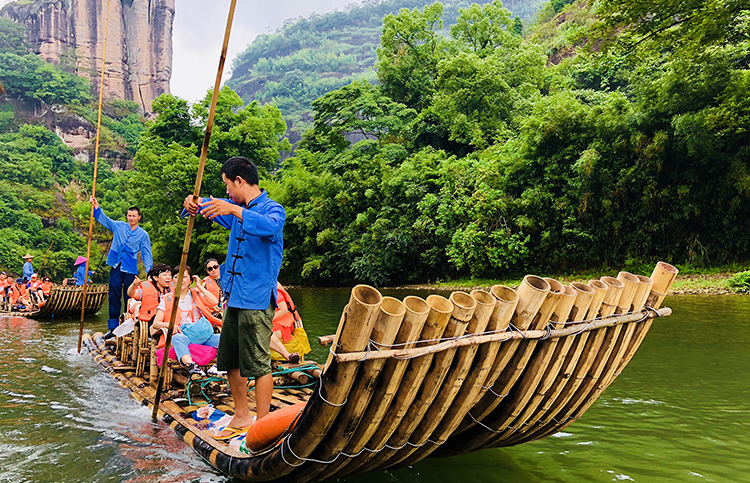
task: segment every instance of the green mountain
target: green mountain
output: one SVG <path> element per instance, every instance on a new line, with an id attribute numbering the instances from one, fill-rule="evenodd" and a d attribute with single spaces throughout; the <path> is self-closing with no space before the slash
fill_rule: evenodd
<path id="1" fill-rule="evenodd" d="M 258 36 L 246 49 L 233 60 L 232 76 L 226 83 L 240 95 L 246 103 L 256 100 L 262 103 L 274 103 L 279 107 L 290 128 L 289 137 L 295 143 L 312 119 L 311 102 L 327 93 L 340 88 L 356 80 L 376 81 L 374 68 L 383 27 L 383 16 L 396 14 L 402 9 L 423 8 L 431 2 L 424 0 L 367 0 L 358 5 L 351 5 L 345 10 L 290 21 L 275 33 Z M 447 35 L 450 25 L 454 24 L 461 9 L 467 8 L 473 3 L 484 4 L 488 1 L 447 0 L 442 2 L 444 7 L 442 34 Z M 541 0 L 509 0 L 505 6 L 518 18 L 518 22 L 530 20 L 538 11 Z"/>

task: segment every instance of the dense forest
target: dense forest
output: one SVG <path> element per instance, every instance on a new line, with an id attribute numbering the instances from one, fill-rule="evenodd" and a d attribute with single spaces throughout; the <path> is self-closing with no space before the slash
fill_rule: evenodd
<path id="1" fill-rule="evenodd" d="M 282 282 L 327 285 L 367 282 L 380 285 L 462 277 L 500 277 L 529 272 L 551 274 L 592 268 L 633 267 L 659 259 L 702 266 L 750 259 L 750 135 L 750 5 L 735 0 L 645 1 L 602 0 L 591 4 L 580 1 L 546 3 L 535 19 L 519 28 L 515 16 L 498 1 L 459 8 L 451 19 L 441 2 L 384 15 L 373 78 L 361 77 L 314 99 L 311 127 L 303 132 L 294 153 L 277 168 L 278 157 L 291 149 L 282 112 L 274 103 L 244 102 L 231 84 L 222 88 L 202 193 L 223 194 L 219 163 L 236 153 L 254 158 L 263 170 L 261 185 L 287 209 Z M 202 129 L 207 117 L 209 94 L 194 106 L 174 96 L 161 96 L 153 105 L 158 115 L 130 145 L 117 127 L 127 116 L 111 116 L 112 139 L 136 149 L 134 171 L 106 173 L 101 205 L 116 218 L 129 200 L 142 206 L 157 260 L 176 264 L 186 223 L 177 216 L 183 197 L 193 189 Z M 32 233 L 0 214 L 0 233 L 25 239 L 0 245 L 0 264 L 32 248 L 41 256 L 55 233 L 75 234 L 74 230 L 43 225 L 50 213 L 41 213 L 31 196 L 53 196 L 50 185 L 70 186 L 85 179 L 90 166 L 77 163 L 57 140 L 39 134 L 32 150 L 33 126 L 4 129 L 2 149 L 11 142 L 39 175 L 4 181 L 0 210 L 17 217 L 21 207 L 8 207 L 12 200 L 24 199 L 31 218 L 19 223 L 40 228 Z M 226 232 L 199 218 L 189 261 L 192 265 L 225 252 Z M 81 196 L 74 205 L 81 213 L 88 207 Z M 35 178 L 46 179 L 44 187 L 32 184 Z M 234 64 L 241 64 L 252 46 Z"/>
<path id="2" fill-rule="evenodd" d="M 375 66 L 384 16 L 397 13 L 403 8 L 423 8 L 426 4 L 425 0 L 367 0 L 359 4 L 351 4 L 344 10 L 318 16 L 290 20 L 275 33 L 258 36 L 232 63 L 232 75 L 227 84 L 246 102 L 258 101 L 277 105 L 289 126 L 288 136 L 296 144 L 302 133 L 312 125 L 312 102 L 323 95 L 357 80 L 377 82 Z M 505 6 L 514 13 L 513 29 L 523 29 L 522 20 L 531 21 L 538 14 L 538 7 L 542 0 L 510 0 Z M 442 35 L 448 35 L 450 27 L 458 17 L 460 9 L 469 7 L 472 2 L 465 0 L 444 0 L 444 14 L 437 31 Z M 559 8 L 573 0 L 557 0 L 549 9 Z M 479 4 L 490 3 L 486 0 L 475 2 Z"/>
<path id="3" fill-rule="evenodd" d="M 40 272 L 59 280 L 74 273 L 73 263 L 78 255 L 85 255 L 90 206 L 88 201 L 94 165 L 75 158 L 74 153 L 54 132 L 55 126 L 70 123 L 95 130 L 97 115 L 88 81 L 71 73 L 63 66 L 50 65 L 32 53 L 25 41 L 25 27 L 0 16 L 0 80 L 4 88 L 0 109 L 0 269 L 15 275 L 20 273 L 23 261 L 20 257 L 29 252 L 35 256 L 34 265 Z M 107 103 L 103 120 L 100 151 L 104 158 L 133 157 L 145 122 L 134 103 L 113 99 Z M 112 170 L 107 162 L 99 163 L 99 185 L 109 208 L 115 212 L 125 210 L 129 204 L 118 193 L 122 183 L 130 174 Z M 111 237 L 97 227 L 94 240 L 101 242 L 92 246 L 92 267 L 99 270 L 105 267 L 100 253 Z"/>

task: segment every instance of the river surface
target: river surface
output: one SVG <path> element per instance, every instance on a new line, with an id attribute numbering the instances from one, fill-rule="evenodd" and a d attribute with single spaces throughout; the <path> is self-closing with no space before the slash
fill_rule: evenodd
<path id="1" fill-rule="evenodd" d="M 663 305 L 673 307 L 674 316 L 656 321 L 630 365 L 579 422 L 550 438 L 509 448 L 485 450 L 459 457 L 425 460 L 412 467 L 345 478 L 343 482 L 582 482 L 628 481 L 651 482 L 750 482 L 750 296 L 669 296 Z M 149 410 L 139 405 L 85 353 L 77 354 L 78 320 L 38 321 L 21 318 L 0 318 L 0 482 L 226 482 L 231 480 L 215 471 L 163 424 L 151 422 Z M 314 360 L 325 361 L 326 350 L 315 343 L 316 336 L 333 333 L 349 294 L 345 289 L 305 289 L 289 291 L 298 305 L 311 340 Z M 86 331 L 105 331 L 106 306 L 98 316 L 85 320 Z M 407 292 L 383 291 L 403 299 Z"/>

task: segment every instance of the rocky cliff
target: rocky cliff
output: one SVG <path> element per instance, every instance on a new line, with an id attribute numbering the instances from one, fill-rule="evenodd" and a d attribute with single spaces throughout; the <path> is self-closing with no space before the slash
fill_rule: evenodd
<path id="1" fill-rule="evenodd" d="M 151 104 L 154 98 L 169 91 L 172 57 L 172 27 L 175 9 L 175 0 L 35 0 L 9 3 L 0 10 L 0 14 L 26 26 L 28 39 L 38 54 L 50 62 L 67 66 L 82 76 L 90 78 L 94 91 L 98 96 L 106 30 L 106 46 L 104 95 L 136 101 L 146 114 L 151 112 Z"/>

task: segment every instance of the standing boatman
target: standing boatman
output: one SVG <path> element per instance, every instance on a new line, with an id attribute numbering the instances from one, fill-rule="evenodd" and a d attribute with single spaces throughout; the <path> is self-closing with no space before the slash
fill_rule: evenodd
<path id="1" fill-rule="evenodd" d="M 113 239 L 106 262 L 110 267 L 108 303 L 109 307 L 108 330 L 104 337 L 106 339 L 115 336 L 112 332 L 119 324 L 119 316 L 121 311 L 123 294 L 125 307 L 129 298 L 126 291 L 133 281 L 138 272 L 137 262 L 138 252 L 140 252 L 146 272 L 152 269 L 153 263 L 150 238 L 147 232 L 138 225 L 142 217 L 138 207 L 130 207 L 127 212 L 127 222 L 113 220 L 106 216 L 96 199 L 92 195 L 90 200 L 94 208 L 94 217 L 100 224 L 113 233 Z"/>
<path id="2" fill-rule="evenodd" d="M 35 257 L 29 253 L 28 253 L 22 257 L 25 261 L 22 271 L 22 277 L 26 279 L 27 281 L 31 279 L 31 277 L 34 273 L 33 264 L 32 266 L 31 260 Z"/>
<path id="3" fill-rule="evenodd" d="M 277 292 L 276 286 L 283 255 L 283 228 L 286 216 L 284 207 L 269 198 L 265 190 L 260 190 L 257 167 L 245 157 L 234 157 L 227 160 L 222 167 L 222 177 L 229 199 L 203 198 L 196 203 L 189 194 L 184 201 L 185 210 L 194 215 L 199 213 L 230 230 L 226 261 L 226 275 L 222 277 L 222 288 L 227 300 L 217 358 L 218 371 L 226 371 L 235 407 L 235 414 L 226 429 L 215 435 L 214 439 L 225 440 L 243 433 L 253 422 L 247 399 L 247 377 L 255 377 L 257 420 L 268 414 L 273 391 L 273 379 L 271 374 L 270 341 L 272 334 L 272 321 L 275 313 Z"/>

